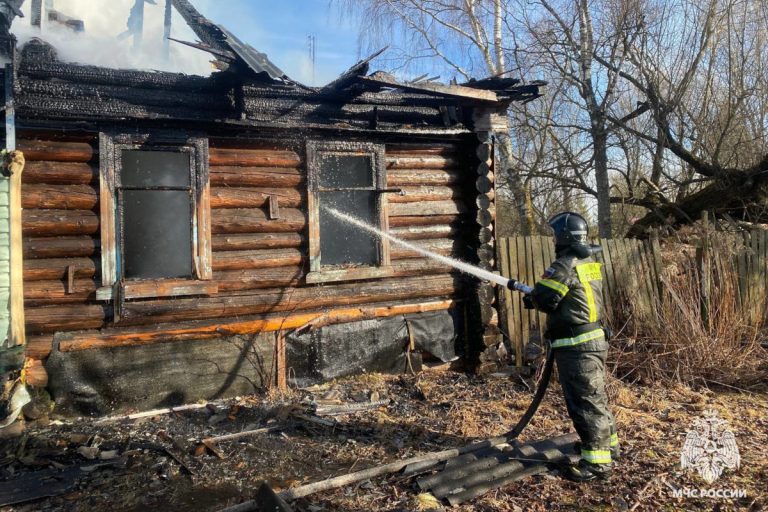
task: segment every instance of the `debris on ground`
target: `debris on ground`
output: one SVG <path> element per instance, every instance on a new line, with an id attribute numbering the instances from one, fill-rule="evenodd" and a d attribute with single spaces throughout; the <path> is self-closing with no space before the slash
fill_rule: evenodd
<path id="1" fill-rule="evenodd" d="M 278 496 L 306 485 L 433 453 L 454 449 L 503 434 L 520 418 L 533 394 L 517 375 L 506 377 L 478 377 L 448 370 L 409 376 L 362 375 L 308 388 L 218 401 L 196 407 L 102 421 L 54 418 L 49 423 L 28 422 L 24 435 L 0 444 L 0 501 L 7 503 L 12 489 L 20 489 L 13 511 L 178 510 L 217 511 L 257 499 L 263 483 Z M 763 483 L 768 480 L 768 464 L 763 456 L 768 439 L 768 395 L 766 391 L 696 390 L 677 385 L 639 387 L 613 380 L 608 387 L 621 438 L 623 456 L 610 481 L 587 486 L 568 482 L 549 472 L 507 483 L 451 508 L 460 512 L 587 509 L 653 511 L 670 507 L 689 510 L 734 509 L 759 510 L 768 506 Z M 445 494 L 420 488 L 419 479 L 431 476 L 423 472 L 383 474 L 287 502 L 294 511 L 439 510 L 450 505 Z M 716 483 L 723 488 L 743 489 L 748 497 L 718 500 L 673 497 L 673 489 L 700 488 L 705 485 L 694 472 L 680 469 L 679 460 L 687 432 L 706 409 L 714 409 L 727 420 L 740 448 L 741 469 L 727 473 Z M 572 430 L 558 386 L 554 382 L 540 409 L 520 439 L 518 448 L 533 441 L 555 438 Z M 317 408 L 366 405 L 348 414 L 317 416 Z M 439 476 L 449 468 L 447 464 L 429 469 Z M 43 495 L 29 485 L 42 481 Z M 512 451 L 507 457 L 529 458 Z"/>

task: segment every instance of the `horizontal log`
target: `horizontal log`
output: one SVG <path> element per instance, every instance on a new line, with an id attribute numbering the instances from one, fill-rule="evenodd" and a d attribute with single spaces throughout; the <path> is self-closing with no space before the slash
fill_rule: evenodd
<path id="1" fill-rule="evenodd" d="M 427 144 L 415 143 L 394 143 L 386 145 L 386 155 L 389 157 L 395 157 L 419 155 L 428 155 L 453 156 L 458 151 L 458 147 L 454 144 L 446 143 L 431 143 Z"/>
<path id="2" fill-rule="evenodd" d="M 422 249 L 438 254 L 448 256 L 462 256 L 467 250 L 464 243 L 458 240 L 442 239 L 430 240 L 424 242 L 418 241 L 411 241 L 412 245 L 416 246 Z M 393 260 L 415 258 L 424 258 L 422 254 L 397 244 L 392 243 L 390 249 L 391 256 Z"/>
<path id="3" fill-rule="evenodd" d="M 390 234 L 395 237 L 404 240 L 418 240 L 444 238 L 453 238 L 461 235 L 461 230 L 455 225 L 429 225 L 425 226 L 407 226 L 390 229 Z"/>
<path id="4" fill-rule="evenodd" d="M 452 157 L 440 156 L 422 156 L 394 157 L 387 154 L 386 161 L 386 167 L 391 170 L 420 169 L 437 169 L 441 170 L 448 169 L 453 169 L 459 166 L 458 160 Z"/>
<path id="5" fill-rule="evenodd" d="M 32 209 L 23 211 L 22 230 L 25 236 L 56 236 L 79 235 L 99 235 L 99 220 L 96 212 L 83 210 L 43 210 Z"/>
<path id="6" fill-rule="evenodd" d="M 222 271 L 214 271 L 213 278 L 218 285 L 221 293 L 250 290 L 295 286 L 303 283 L 306 272 L 304 266 L 265 268 L 246 270 Z"/>
<path id="7" fill-rule="evenodd" d="M 98 166 L 85 163 L 67 163 L 43 161 L 39 162 L 28 160 L 25 165 L 25 169 L 22 175 L 22 183 L 26 192 L 26 184 L 73 185 L 98 185 L 99 181 L 99 170 Z"/>
<path id="8" fill-rule="evenodd" d="M 455 199 L 459 199 L 463 197 L 463 190 L 459 187 L 437 186 L 418 186 L 414 187 L 402 187 L 402 194 L 389 194 L 388 199 L 390 204 L 397 203 L 408 203 L 428 201 L 439 201 Z"/>
<path id="9" fill-rule="evenodd" d="M 305 173 L 299 169 L 285 168 L 266 168 L 223 166 L 211 166 L 209 172 L 211 187 L 262 187 L 285 188 L 297 187 L 303 184 L 305 180 Z"/>
<path id="10" fill-rule="evenodd" d="M 236 149 L 210 148 L 209 153 L 209 161 L 212 166 L 267 167 L 286 168 L 298 168 L 301 164 L 301 159 L 298 154 L 292 151 L 261 149 Z"/>
<path id="11" fill-rule="evenodd" d="M 287 248 L 300 248 L 305 242 L 305 238 L 299 233 L 258 233 L 250 234 L 214 235 L 212 241 L 213 251 L 230 251 Z"/>
<path id="12" fill-rule="evenodd" d="M 297 329 L 318 320 L 322 320 L 324 325 L 427 312 L 449 310 L 458 302 L 454 300 L 440 300 L 417 303 L 382 305 L 376 305 L 292 314 L 270 314 L 251 319 L 226 322 L 214 321 L 180 324 L 176 323 L 131 329 L 112 329 L 106 332 L 91 332 L 67 334 L 61 337 L 59 348 L 64 352 L 114 347 L 143 345 L 161 342 L 175 342 L 214 338 L 224 336 L 249 335 L 258 333 Z"/>
<path id="13" fill-rule="evenodd" d="M 90 304 L 75 304 L 71 305 L 63 305 L 25 308 L 26 331 L 31 334 L 40 334 L 53 333 L 61 331 L 71 331 L 102 328 L 105 322 L 106 316 L 105 306 Z"/>
<path id="14" fill-rule="evenodd" d="M 99 195 L 95 187 L 87 185 L 68 185 L 64 186 L 44 184 L 31 184 L 23 186 L 22 207 L 26 209 L 55 209 L 78 210 L 92 210 L 98 205 Z"/>
<path id="15" fill-rule="evenodd" d="M 447 186 L 459 184 L 464 178 L 461 172 L 456 170 L 432 170 L 428 171 L 408 170 L 393 170 L 387 172 L 387 186 L 392 187 L 423 186 L 433 185 L 442 186 Z"/>
<path id="16" fill-rule="evenodd" d="M 461 222 L 461 217 L 457 215 L 430 215 L 426 216 L 401 216 L 403 217 L 390 216 L 389 221 L 389 226 L 392 228 L 407 227 L 411 226 L 454 225 L 459 225 Z"/>
<path id="17" fill-rule="evenodd" d="M 230 251 L 213 254 L 213 271 L 222 270 L 238 270 L 301 266 L 307 259 L 307 252 L 299 249 L 275 249 L 273 250 L 264 250 Z"/>
<path id="18" fill-rule="evenodd" d="M 31 161 L 79 162 L 91 162 L 98 154 L 98 149 L 89 143 L 85 142 L 71 142 L 40 140 L 27 140 L 23 139 L 18 141 L 17 149 L 23 152 L 26 160 Z"/>
<path id="19" fill-rule="evenodd" d="M 298 189 L 280 188 L 254 188 L 232 187 L 220 187 L 211 189 L 211 208 L 259 208 L 268 206 L 269 196 L 274 194 L 278 199 L 278 203 L 280 207 L 290 207 L 295 208 L 301 206 L 304 202 L 304 196 Z"/>
<path id="20" fill-rule="evenodd" d="M 389 205 L 389 210 L 390 216 L 445 215 L 456 215 L 468 212 L 467 206 L 461 201 L 449 200 L 447 201 L 439 201 L 412 203 L 397 203 Z"/>
<path id="21" fill-rule="evenodd" d="M 29 281 L 52 280 L 61 280 L 67 278 L 67 266 L 74 266 L 74 278 L 93 278 L 97 276 L 98 269 L 100 268 L 100 261 L 90 258 L 57 258 L 55 259 L 34 259 L 24 261 L 24 281 Z"/>
<path id="22" fill-rule="evenodd" d="M 427 276 L 418 278 L 386 279 L 367 283 L 363 286 L 358 283 L 347 283 L 331 286 L 299 288 L 288 291 L 284 290 L 266 290 L 257 294 L 250 293 L 238 295 L 193 299 L 179 299 L 172 301 L 154 301 L 126 303 L 123 317 L 125 325 L 143 325 L 154 322 L 179 321 L 207 318 L 220 318 L 247 315 L 251 315 L 325 307 L 350 305 L 421 298 L 431 298 L 455 296 L 461 288 L 462 283 L 459 279 L 449 276 Z"/>
<path id="23" fill-rule="evenodd" d="M 83 303 L 96 298 L 95 294 L 97 286 L 93 279 L 75 279 L 72 290 L 67 290 L 67 279 L 59 280 L 31 281 L 24 284 L 24 297 L 26 305 L 50 305 L 71 302 L 78 302 Z"/>
<path id="24" fill-rule="evenodd" d="M 89 236 L 79 236 L 77 237 L 59 237 L 25 238 L 23 242 L 24 258 L 34 259 L 49 258 L 86 257 L 93 256 L 99 253 L 100 249 L 100 239 Z"/>
<path id="25" fill-rule="evenodd" d="M 53 335 L 49 335 L 27 336 L 27 344 L 25 350 L 26 356 L 31 359 L 39 360 L 43 360 L 47 359 L 51 352 L 53 347 Z"/>
<path id="26" fill-rule="evenodd" d="M 123 295 L 125 299 L 133 299 L 163 297 L 174 297 L 200 295 L 215 295 L 218 291 L 218 285 L 211 281 L 197 281 L 185 279 L 161 279 L 157 280 L 146 280 L 128 281 L 123 284 Z"/>
<path id="27" fill-rule="evenodd" d="M 280 219 L 271 220 L 263 209 L 221 209 L 212 211 L 212 233 L 217 234 L 258 233 L 297 233 L 303 231 L 307 224 L 306 214 L 300 210 L 288 208 L 280 208 Z"/>
<path id="28" fill-rule="evenodd" d="M 306 268 L 302 266 L 233 271 L 215 271 L 213 278 L 219 286 L 219 291 L 223 293 L 229 292 L 305 285 Z M 392 261 L 392 273 L 389 277 L 409 277 L 452 272 L 452 267 L 426 258 L 417 258 Z"/>

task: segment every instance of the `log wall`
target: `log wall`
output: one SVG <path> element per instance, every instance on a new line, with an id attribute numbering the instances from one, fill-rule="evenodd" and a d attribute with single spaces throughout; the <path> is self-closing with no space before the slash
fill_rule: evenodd
<path id="1" fill-rule="evenodd" d="M 111 335 L 144 326 L 171 334 L 175 323 L 192 321 L 212 324 L 249 318 L 382 304 L 413 305 L 460 299 L 468 292 L 461 279 L 446 266 L 421 258 L 417 253 L 392 245 L 391 252 L 394 276 L 362 283 L 352 281 L 308 286 L 304 280 L 308 269 L 307 181 L 303 141 L 283 143 L 276 140 L 236 142 L 232 139 L 210 139 L 210 170 L 212 221 L 213 278 L 219 292 L 210 296 L 127 301 L 119 325 L 112 321 L 112 304 L 96 300 L 96 290 L 101 284 L 98 135 L 94 134 L 63 139 L 38 132 L 20 135 L 19 146 L 28 160 L 23 179 L 23 211 L 25 302 L 30 356 L 43 359 L 50 352 L 54 334 L 103 329 Z M 464 163 L 465 147 L 457 143 L 390 143 L 386 144 L 387 187 L 403 189 L 404 195 L 390 194 L 389 221 L 392 233 L 440 254 L 471 258 L 476 245 L 475 164 Z M 270 219 L 268 196 L 278 197 L 279 219 Z"/>

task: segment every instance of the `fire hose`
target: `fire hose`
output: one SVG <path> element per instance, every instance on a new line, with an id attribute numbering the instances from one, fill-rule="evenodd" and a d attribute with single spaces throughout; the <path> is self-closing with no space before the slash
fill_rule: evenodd
<path id="1" fill-rule="evenodd" d="M 550 349 L 548 349 L 546 360 L 533 398 L 526 411 L 514 427 L 504 435 L 510 441 L 516 439 L 528 425 L 536 413 L 546 393 L 551 378 L 554 362 L 554 352 Z M 527 295 L 534 291 L 531 287 L 514 279 L 510 279 L 505 286 L 511 290 L 518 291 Z"/>

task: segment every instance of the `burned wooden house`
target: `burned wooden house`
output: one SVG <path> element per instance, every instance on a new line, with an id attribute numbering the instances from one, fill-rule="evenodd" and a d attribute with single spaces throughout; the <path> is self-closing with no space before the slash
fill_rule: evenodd
<path id="1" fill-rule="evenodd" d="M 17 49 L 4 45 L 13 62 L 5 67 L 6 147 L 22 152 L 26 161 L 22 175 L 3 179 L 9 189 L 5 239 L 11 254 L 4 278 L 11 281 L 11 331 L 3 353 L 23 352 L 29 376 L 49 388 L 60 410 L 99 414 L 130 407 L 150 408 L 249 392 L 271 385 L 302 384 L 367 370 L 402 370 L 419 364 L 419 353 L 428 352 L 446 361 L 461 355 L 468 364 L 500 340 L 495 288 L 341 220 L 327 206 L 358 217 L 376 228 L 429 250 L 494 269 L 494 129 L 505 129 L 508 104 L 538 97 L 541 84 L 498 77 L 455 86 L 427 81 L 404 83 L 383 72 L 369 74 L 369 61 L 362 61 L 324 88 L 310 88 L 290 80 L 262 54 L 199 14 L 188 0 L 171 2 L 199 37 L 198 48 L 215 56 L 220 70 L 209 77 L 104 68 L 62 62 L 51 45 L 36 39 Z"/>

